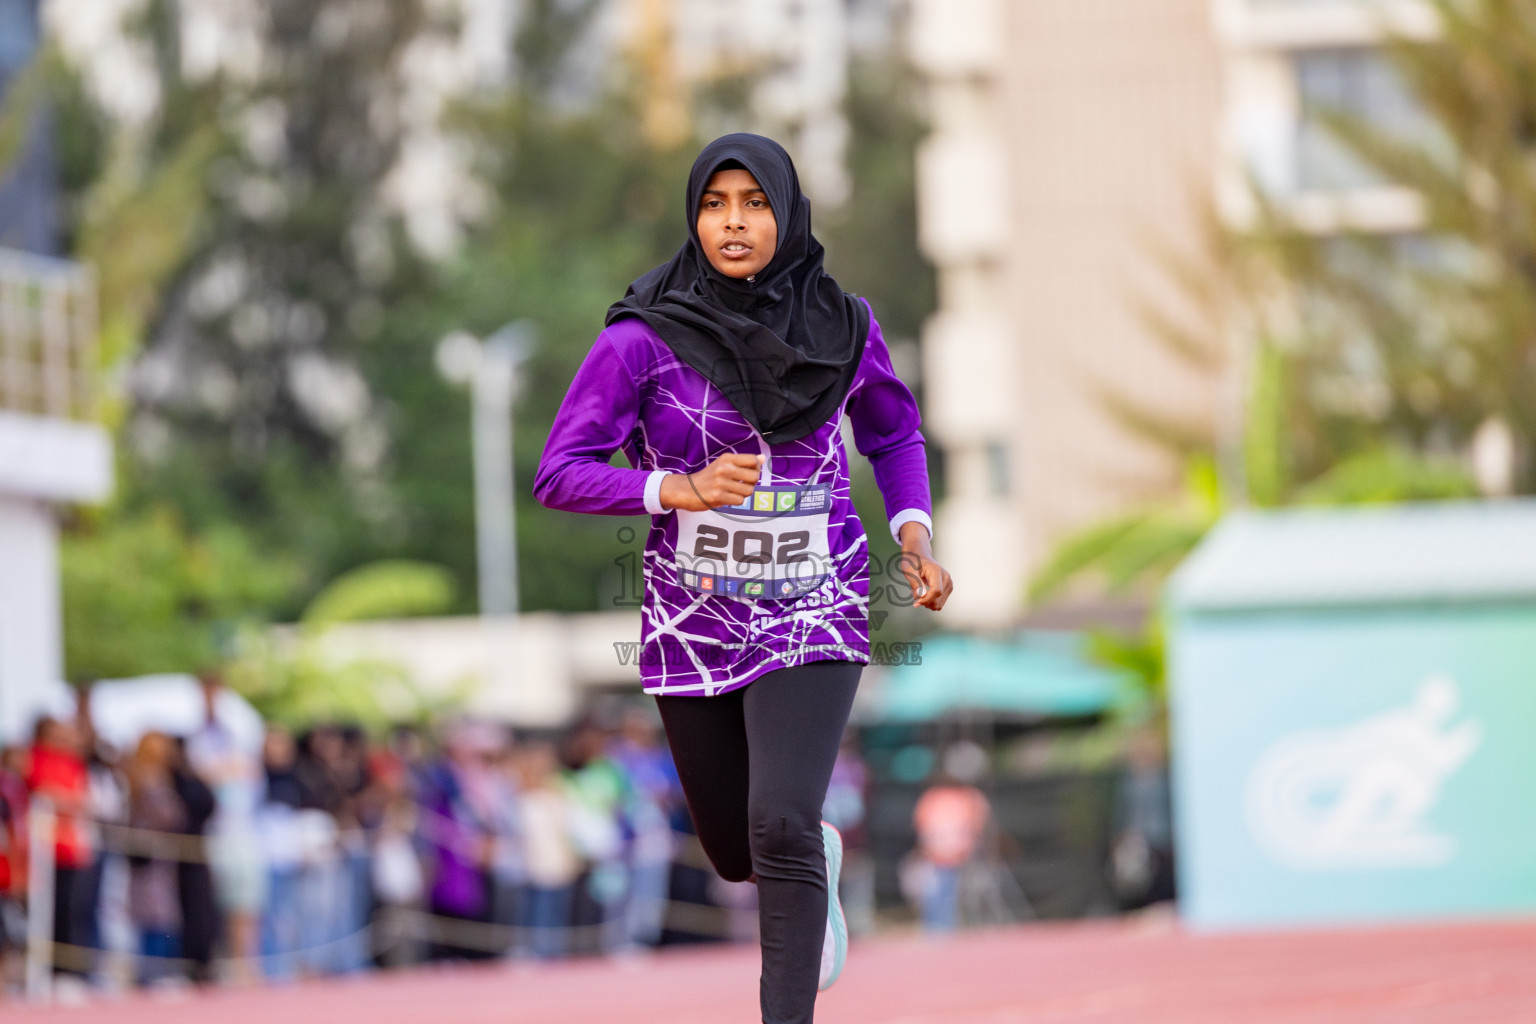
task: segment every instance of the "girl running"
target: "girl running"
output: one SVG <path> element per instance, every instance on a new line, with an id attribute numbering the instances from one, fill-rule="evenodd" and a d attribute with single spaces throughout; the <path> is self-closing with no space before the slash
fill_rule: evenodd
<path id="1" fill-rule="evenodd" d="M 646 546 L 640 666 L 644 691 L 655 696 L 699 840 L 722 878 L 758 884 L 762 952 L 761 1007 L 764 1024 L 812 1022 L 815 998 L 841 971 L 848 936 L 836 893 L 842 841 L 819 816 L 868 648 L 870 581 L 866 534 L 851 499 L 840 421 L 848 415 L 857 447 L 869 458 L 900 548 L 904 585 L 886 584 L 893 596 L 939 611 L 952 591 L 949 574 L 930 556 L 931 504 L 919 413 L 913 395 L 893 371 L 887 347 L 867 302 L 845 293 L 823 269 L 823 248 L 811 233 L 810 208 L 788 153 L 764 136 L 734 133 L 707 145 L 693 166 L 687 185 L 688 239 L 668 262 L 637 279 L 616 305 L 563 400 L 541 458 L 533 493 L 547 507 L 594 514 L 653 515 Z M 621 448 L 634 470 L 608 464 Z"/>

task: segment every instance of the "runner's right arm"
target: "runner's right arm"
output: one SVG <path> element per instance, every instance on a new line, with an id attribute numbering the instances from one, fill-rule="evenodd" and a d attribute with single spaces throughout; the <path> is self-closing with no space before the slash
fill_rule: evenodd
<path id="1" fill-rule="evenodd" d="M 628 444 L 637 421 L 640 399 L 636 374 L 626 365 L 605 331 L 600 334 L 577 372 L 551 427 L 533 484 L 534 497 L 547 508 L 591 514 L 622 515 L 657 514 L 663 511 L 655 497 L 665 472 L 611 466 L 612 453 L 624 447 L 633 465 L 636 449 Z"/>
<path id="2" fill-rule="evenodd" d="M 734 504 L 750 493 L 759 476 L 761 456 L 726 453 L 689 477 L 660 470 L 627 469 L 609 464 L 613 453 L 623 447 L 633 466 L 639 449 L 631 440 L 638 416 L 640 397 L 636 381 L 641 375 L 627 365 L 605 331 L 600 335 L 578 371 L 553 423 L 535 478 L 533 492 L 539 502 L 549 508 L 583 513 L 616 515 L 659 514 L 675 507 L 697 511 L 723 504 Z"/>

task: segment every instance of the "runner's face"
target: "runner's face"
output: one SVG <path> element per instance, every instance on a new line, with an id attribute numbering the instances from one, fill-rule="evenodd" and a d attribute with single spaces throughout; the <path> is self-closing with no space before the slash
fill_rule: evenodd
<path id="1" fill-rule="evenodd" d="M 774 255 L 777 239 L 777 224 L 766 195 L 750 172 L 743 169 L 716 171 L 705 187 L 697 214 L 697 230 L 700 242 L 712 266 L 726 276 L 739 279 L 751 277 L 766 267 Z"/>

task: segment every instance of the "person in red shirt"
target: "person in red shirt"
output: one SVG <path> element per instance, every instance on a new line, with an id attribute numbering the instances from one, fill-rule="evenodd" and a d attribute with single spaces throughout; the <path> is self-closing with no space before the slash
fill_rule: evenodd
<path id="1" fill-rule="evenodd" d="M 927 869 L 922 896 L 923 925 L 930 930 L 949 931 L 958 926 L 959 881 L 962 868 L 973 857 L 990 821 L 990 806 L 985 796 L 971 782 L 980 774 L 986 756 L 975 744 L 959 743 L 947 752 L 941 779 L 923 794 L 916 805 L 913 822 L 917 837 L 917 854 Z"/>
<path id="2" fill-rule="evenodd" d="M 45 717 L 37 725 L 26 774 L 27 787 L 33 799 L 47 798 L 56 814 L 54 853 L 55 862 L 54 941 L 64 947 L 54 957 L 59 973 L 87 974 L 85 952 L 93 931 L 90 926 L 97 909 L 88 898 L 87 876 L 94 859 L 87 817 L 88 809 L 89 781 L 80 732 L 71 722 Z"/>

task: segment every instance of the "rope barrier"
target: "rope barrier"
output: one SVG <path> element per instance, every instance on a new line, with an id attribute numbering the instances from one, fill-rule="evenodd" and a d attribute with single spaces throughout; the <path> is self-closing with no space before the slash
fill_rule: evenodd
<path id="1" fill-rule="evenodd" d="M 587 925 L 527 926 L 473 921 L 436 915 L 413 908 L 384 906 L 376 916 L 383 922 L 370 924 L 347 935 L 318 944 L 280 952 L 245 956 L 219 956 L 209 959 L 212 966 L 264 967 L 274 962 L 311 960 L 324 952 L 350 948 L 366 938 L 372 956 L 383 956 L 408 938 L 482 952 L 503 954 L 513 951 L 527 941 L 557 933 L 567 940 L 576 937 L 599 940 L 611 937 L 622 920 Z M 732 909 L 664 900 L 666 926 L 678 931 L 721 938 L 749 937 L 730 923 Z M 139 962 L 146 961 L 184 968 L 201 965 L 190 958 L 152 955 L 132 950 L 104 950 L 49 940 L 48 944 L 52 965 L 83 972 L 91 971 L 104 954 Z"/>
<path id="2" fill-rule="evenodd" d="M 84 973 L 93 970 L 103 954 L 127 959 L 134 962 L 151 961 L 162 965 L 186 968 L 201 966 L 201 962 L 190 958 L 152 955 L 133 950 L 105 950 L 54 941 L 49 942 L 54 965 Z M 370 936 L 374 926 L 369 925 L 346 936 L 305 948 L 287 952 L 249 956 L 219 956 L 210 958 L 209 965 L 230 965 L 256 967 L 276 960 L 312 958 L 323 952 L 347 948 Z"/>
<path id="3" fill-rule="evenodd" d="M 111 852 L 154 859 L 190 863 L 213 864 L 218 858 L 207 851 L 211 840 L 216 845 L 223 837 L 220 833 L 196 834 L 156 831 L 82 815 L 52 814 L 52 822 L 66 821 L 93 827 L 102 837 Z M 670 829 L 675 845 L 670 858 L 673 863 L 712 872 L 714 868 L 695 833 Z M 328 841 L 339 848 L 369 840 L 369 832 L 361 828 L 337 829 Z M 454 848 L 460 854 L 474 853 L 474 844 L 456 844 L 440 830 L 429 827 L 426 831 L 435 843 Z M 427 808 L 417 808 L 418 815 L 447 825 L 458 832 L 467 830 L 460 822 Z M 509 839 L 514 836 L 492 833 L 491 838 Z"/>
<path id="4" fill-rule="evenodd" d="M 103 955 L 139 965 L 148 962 L 184 970 L 203 963 L 186 957 L 157 956 L 133 950 L 106 950 L 55 941 L 53 931 L 54 843 L 60 821 L 93 827 L 105 852 L 179 863 L 213 864 L 219 859 L 208 848 L 222 836 L 164 832 L 78 815 L 57 814 L 45 798 L 36 798 L 29 809 L 29 893 L 28 897 L 27 994 L 31 1001 L 47 1003 L 51 994 L 51 974 L 55 967 L 86 973 L 96 969 Z M 607 952 L 623 944 L 627 922 L 623 911 L 606 921 L 591 924 L 519 925 L 442 916 L 414 907 L 383 904 L 367 925 L 346 935 L 307 946 L 254 955 L 213 957 L 208 963 L 223 968 L 266 970 L 278 964 L 307 964 L 365 942 L 370 956 L 383 957 L 409 940 L 497 955 L 529 952 L 552 939 L 563 951 L 578 946 Z M 756 932 L 757 915 L 741 916 L 731 908 L 666 899 L 646 900 L 650 910 L 660 909 L 661 929 L 725 940 L 749 937 Z M 698 836 L 672 829 L 673 846 L 667 864 L 714 872 Z M 328 837 L 333 861 L 344 857 L 346 848 L 368 838 L 365 829 L 338 829 Z M 467 831 L 462 823 L 427 808 L 417 807 L 417 814 L 428 821 L 427 832 L 441 839 L 445 824 L 457 833 Z"/>

